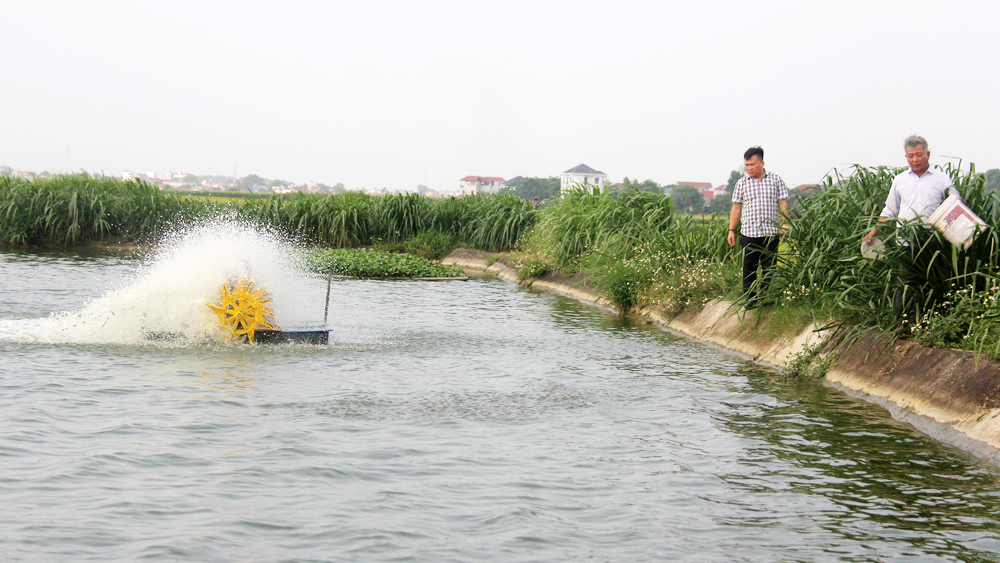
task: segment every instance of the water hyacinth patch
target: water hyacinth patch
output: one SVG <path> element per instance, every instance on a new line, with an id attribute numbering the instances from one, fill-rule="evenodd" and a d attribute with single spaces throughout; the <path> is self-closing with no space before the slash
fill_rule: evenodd
<path id="1" fill-rule="evenodd" d="M 461 269 L 443 265 L 412 255 L 357 249 L 332 249 L 312 248 L 302 252 L 302 263 L 306 269 L 318 273 L 363 278 L 419 278 L 460 277 L 464 275 Z"/>

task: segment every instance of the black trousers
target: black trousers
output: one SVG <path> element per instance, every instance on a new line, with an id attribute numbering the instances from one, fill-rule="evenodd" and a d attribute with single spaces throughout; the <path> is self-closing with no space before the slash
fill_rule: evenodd
<path id="1" fill-rule="evenodd" d="M 774 266 L 780 241 L 780 235 L 775 235 L 760 237 L 748 237 L 741 234 L 740 241 L 743 252 L 743 284 L 745 301 L 749 305 L 754 306 L 758 304 L 758 290 L 764 289 L 770 281 L 770 276 Z M 758 268 L 760 272 L 760 278 L 758 283 Z"/>

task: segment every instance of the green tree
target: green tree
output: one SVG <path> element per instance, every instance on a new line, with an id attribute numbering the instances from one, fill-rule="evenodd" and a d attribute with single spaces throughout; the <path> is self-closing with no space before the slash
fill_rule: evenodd
<path id="1" fill-rule="evenodd" d="M 663 187 L 651 179 L 647 179 L 641 183 L 633 183 L 636 187 L 643 191 L 656 194 L 664 194 Z"/>
<path id="2" fill-rule="evenodd" d="M 640 182 L 636 180 L 630 180 L 627 176 L 623 178 L 622 186 L 626 187 L 630 186 L 642 191 L 658 194 L 664 194 L 664 187 L 650 179 Z"/>
<path id="3" fill-rule="evenodd" d="M 1000 169 L 990 169 L 986 171 L 986 185 L 987 189 L 994 190 L 1000 189 Z"/>
<path id="4" fill-rule="evenodd" d="M 430 189 L 428 186 L 421 184 L 417 186 L 417 193 L 421 195 L 423 195 L 427 193 Z"/>
<path id="5" fill-rule="evenodd" d="M 238 190 L 252 192 L 254 187 L 261 186 L 266 186 L 267 180 L 254 174 L 250 174 L 239 179 L 237 183 Z"/>
<path id="6" fill-rule="evenodd" d="M 744 175 L 741 171 L 733 170 L 730 175 L 727 185 L 726 189 L 727 193 L 731 195 L 738 180 Z"/>
<path id="7" fill-rule="evenodd" d="M 673 189 L 670 198 L 674 206 L 679 212 L 691 214 L 695 214 L 702 213 L 704 209 L 704 197 L 694 186 L 680 186 Z"/>
<path id="8" fill-rule="evenodd" d="M 710 210 L 714 213 L 718 213 L 722 215 L 728 215 L 731 209 L 732 203 L 732 192 L 726 192 L 714 196 L 710 202 Z"/>
<path id="9" fill-rule="evenodd" d="M 511 193 L 522 199 L 530 201 L 536 197 L 541 201 L 558 198 L 560 195 L 560 180 L 556 177 L 540 178 L 542 177 L 530 177 L 523 178 L 513 187 L 505 187 L 500 191 L 503 193 Z"/>

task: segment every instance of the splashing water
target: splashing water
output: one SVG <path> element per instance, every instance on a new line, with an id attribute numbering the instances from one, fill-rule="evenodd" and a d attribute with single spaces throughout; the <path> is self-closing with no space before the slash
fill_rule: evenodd
<path id="1" fill-rule="evenodd" d="M 135 344 L 148 342 L 151 334 L 171 334 L 185 341 L 225 343 L 229 337 L 215 313 L 207 306 L 208 302 L 218 303 L 222 283 L 245 279 L 253 281 L 255 288 L 264 288 L 268 291 L 279 327 L 283 316 L 291 312 L 282 305 L 282 295 L 294 295 L 299 270 L 295 265 L 295 247 L 277 236 L 234 220 L 218 220 L 166 238 L 148 263 L 131 279 L 87 304 L 80 311 L 57 313 L 45 319 L 0 321 L 0 339 L 30 342 Z"/>

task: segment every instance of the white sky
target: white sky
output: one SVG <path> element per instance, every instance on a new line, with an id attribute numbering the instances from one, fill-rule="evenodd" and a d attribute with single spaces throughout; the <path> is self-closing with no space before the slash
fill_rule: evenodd
<path id="1" fill-rule="evenodd" d="M 667 184 L 682 181 L 725 182 L 751 144 L 764 146 L 767 169 L 782 175 L 789 185 L 818 182 L 831 168 L 851 163 L 904 165 L 902 140 L 914 132 L 928 138 L 934 163 L 945 163 L 947 154 L 976 164 L 980 171 L 999 166 L 1000 1 L 662 1 L 387 1 L 311 2 L 193 1 L 143 2 L 5 0 L 0 7 L 0 164 L 37 171 L 174 171 L 202 174 L 251 174 L 291 181 L 411 189 L 425 182 L 433 189 L 453 190 L 462 176 L 551 176 L 584 162 L 618 182 L 625 176 Z"/>

